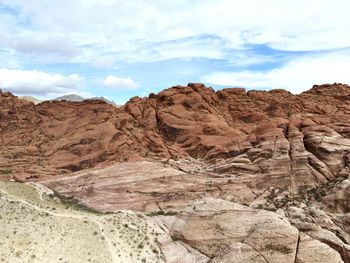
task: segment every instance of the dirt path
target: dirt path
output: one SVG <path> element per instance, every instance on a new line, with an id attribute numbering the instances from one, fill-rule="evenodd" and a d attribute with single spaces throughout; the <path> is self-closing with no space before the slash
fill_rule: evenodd
<path id="1" fill-rule="evenodd" d="M 5 195 L 16 201 L 21 203 L 34 209 L 40 212 L 46 213 L 56 217 L 60 217 L 69 218 L 85 221 L 89 221 L 97 225 L 100 231 L 100 233 L 104 240 L 110 253 L 111 259 L 112 257 L 112 262 L 115 263 L 119 262 L 119 260 L 114 252 L 113 245 L 112 247 L 112 242 L 108 236 L 104 233 L 104 228 L 103 224 L 99 219 L 97 216 L 91 215 L 85 214 L 87 215 L 77 215 L 73 214 L 57 213 L 40 207 L 16 196 L 15 196 L 4 190 L 1 190 L 0 192 Z M 39 193 L 39 197 L 42 198 L 40 194 Z"/>

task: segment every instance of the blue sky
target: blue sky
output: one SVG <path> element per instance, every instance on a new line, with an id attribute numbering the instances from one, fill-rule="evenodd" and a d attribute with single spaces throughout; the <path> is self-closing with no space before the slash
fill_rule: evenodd
<path id="1" fill-rule="evenodd" d="M 178 84 L 185 85 L 190 82 L 202 82 L 217 89 L 224 87 L 244 87 L 248 89 L 261 89 L 284 88 L 294 93 L 299 93 L 310 88 L 314 84 L 340 82 L 350 83 L 350 19 L 348 19 L 349 1 L 341 0 L 297 0 L 293 1 L 279 0 L 176 0 L 132 0 L 128 1 L 114 0 L 31 0 L 0 0 L 0 88 L 18 95 L 31 95 L 43 99 L 53 98 L 61 95 L 75 93 L 86 97 L 104 96 L 120 104 L 125 102 L 132 96 L 144 96 Z"/>

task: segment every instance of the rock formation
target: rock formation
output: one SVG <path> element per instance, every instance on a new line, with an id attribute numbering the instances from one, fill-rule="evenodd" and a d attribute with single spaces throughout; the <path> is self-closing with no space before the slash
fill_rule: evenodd
<path id="1" fill-rule="evenodd" d="M 350 262 L 350 230 L 348 213 L 350 209 L 349 181 L 350 165 L 350 86 L 336 83 L 317 86 L 296 96 L 284 90 L 255 91 L 233 88 L 216 91 L 201 84 L 191 84 L 169 88 L 157 94 L 151 94 L 146 98 L 132 97 L 124 106 L 117 108 L 102 101 L 86 101 L 80 102 L 58 101 L 44 102 L 37 105 L 21 100 L 9 93 L 0 93 L 0 180 L 30 181 L 45 185 L 67 198 L 75 198 L 79 203 L 102 212 L 115 212 L 121 210 L 131 210 L 144 213 L 174 242 L 163 243 L 160 249 L 176 262 Z M 185 260 L 176 256 L 180 250 L 192 251 Z M 174 250 L 173 245 L 178 243 L 182 245 Z"/>

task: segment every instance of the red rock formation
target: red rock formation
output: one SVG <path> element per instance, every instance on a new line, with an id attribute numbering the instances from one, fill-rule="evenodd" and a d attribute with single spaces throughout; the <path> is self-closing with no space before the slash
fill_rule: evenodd
<path id="1" fill-rule="evenodd" d="M 254 174 L 254 181 L 249 182 L 251 187 L 263 189 L 272 185 L 288 188 L 294 192 L 301 186 L 322 184 L 332 178 L 349 172 L 350 132 L 350 86 L 339 84 L 315 86 L 310 90 L 297 96 L 283 90 L 259 91 L 247 91 L 238 88 L 224 89 L 217 92 L 200 84 L 190 84 L 186 87 L 178 86 L 167 89 L 156 95 L 152 94 L 147 98 L 133 97 L 123 108 L 116 108 L 101 101 L 67 102 L 45 102 L 37 105 L 23 101 L 8 93 L 0 95 L 1 142 L 0 149 L 0 167 L 11 167 L 18 178 L 25 178 L 49 173 L 54 174 L 79 170 L 140 157 L 155 159 L 182 159 L 192 157 L 204 161 L 211 173 L 225 173 L 232 177 L 248 178 Z"/>
<path id="2" fill-rule="evenodd" d="M 339 84 L 315 86 L 310 90 L 297 96 L 283 90 L 261 91 L 247 91 L 236 88 L 215 91 L 200 84 L 190 84 L 186 87 L 176 86 L 145 98 L 134 97 L 120 109 L 100 101 L 68 102 L 44 102 L 37 105 L 20 100 L 9 93 L 0 93 L 0 180 L 12 178 L 21 181 L 37 181 L 65 196 L 72 197 L 84 204 L 100 211 L 116 211 L 122 209 L 149 212 L 169 236 L 166 243 L 161 243 L 164 255 L 170 255 L 172 261 L 197 262 L 310 262 L 350 262 L 350 209 L 349 180 L 344 180 L 350 173 L 350 86 Z M 184 248 L 192 256 L 182 258 Z M 182 246 L 182 250 L 174 247 L 175 243 Z M 249 208 L 232 202 L 249 205 Z"/>

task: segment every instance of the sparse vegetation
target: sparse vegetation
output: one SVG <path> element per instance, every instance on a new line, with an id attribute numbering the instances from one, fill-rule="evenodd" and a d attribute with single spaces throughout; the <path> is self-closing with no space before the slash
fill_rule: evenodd
<path id="1" fill-rule="evenodd" d="M 0 174 L 7 175 L 12 174 L 12 169 L 0 169 Z"/>
<path id="2" fill-rule="evenodd" d="M 1 256 L 5 256 L 8 262 L 41 262 L 44 258 L 51 262 L 57 261 L 68 262 L 76 262 L 77 256 L 81 262 L 95 262 L 98 256 L 100 262 L 108 262 L 111 252 L 123 262 L 139 262 L 143 259 L 151 256 L 155 262 L 160 261 L 162 254 L 156 236 L 160 235 L 159 230 L 148 224 L 144 217 L 121 211 L 114 213 L 92 213 L 73 199 L 63 197 L 57 193 L 53 196 L 62 200 L 59 202 L 51 202 L 51 200 L 38 198 L 38 192 L 28 185 L 12 183 L 17 185 L 10 192 L 7 187 L 1 197 L 6 201 L 0 203 L 0 224 L 5 222 L 8 226 L 0 239 L 0 245 L 5 240 L 10 242 L 19 236 L 26 235 L 31 240 L 30 249 L 24 247 L 20 250 L 15 250 L 8 246 L 2 247 Z M 46 242 L 49 247 L 60 245 L 65 249 L 65 256 L 61 261 L 60 255 L 43 250 L 39 244 Z M 16 228 L 11 228 L 10 224 L 14 219 L 16 223 Z M 82 242 L 73 242 L 78 235 Z M 17 228 L 18 224 L 22 224 L 26 227 Z M 109 241 L 112 245 L 113 251 L 108 245 Z M 15 198 L 19 193 L 18 200 Z M 55 238 L 50 237 L 55 234 Z"/>
<path id="3" fill-rule="evenodd" d="M 309 189 L 308 188 L 307 193 L 310 195 L 318 202 L 322 201 L 322 198 L 326 195 L 326 191 L 325 190 L 321 188 L 315 188 L 317 187 Z"/>
<path id="4" fill-rule="evenodd" d="M 165 212 L 161 210 L 159 211 L 154 211 L 147 214 L 149 216 L 161 216 L 159 215 L 167 216 L 171 216 L 179 214 L 175 211 L 169 211 Z"/>
<path id="5" fill-rule="evenodd" d="M 266 208 L 266 210 L 274 212 L 278 211 L 277 210 L 276 208 Z"/>
<path id="6" fill-rule="evenodd" d="M 171 239 L 175 242 L 180 240 L 180 237 L 177 235 L 171 235 Z"/>
<path id="7" fill-rule="evenodd" d="M 263 209 L 264 208 L 263 204 L 259 204 L 257 207 L 257 209 Z"/>
<path id="8" fill-rule="evenodd" d="M 139 249 L 143 249 L 144 246 L 143 243 L 140 243 L 137 248 Z"/>
<path id="9" fill-rule="evenodd" d="M 67 207 L 68 208 L 70 208 L 76 210 L 87 212 L 98 214 L 103 214 L 103 213 L 89 207 L 88 207 L 77 200 L 71 197 L 67 197 L 63 195 L 62 195 L 55 191 L 52 197 L 53 198 L 55 197 L 60 199 L 61 203 Z"/>

